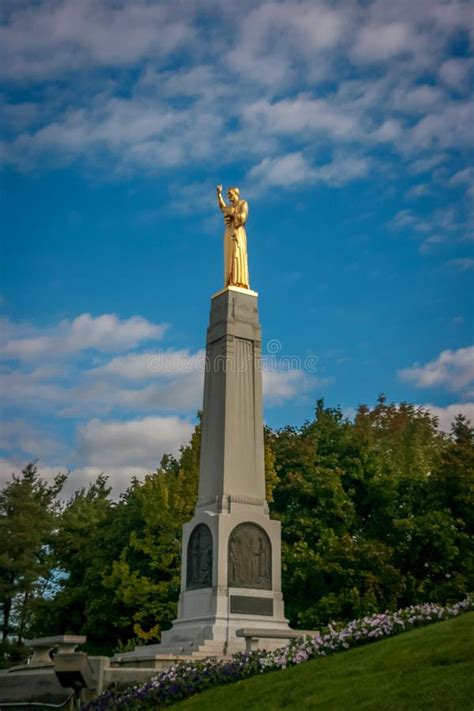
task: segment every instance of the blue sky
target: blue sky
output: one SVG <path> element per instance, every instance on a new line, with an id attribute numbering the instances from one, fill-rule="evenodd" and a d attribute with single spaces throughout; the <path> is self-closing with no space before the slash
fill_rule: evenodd
<path id="1" fill-rule="evenodd" d="M 248 224 L 251 287 L 259 292 L 265 355 L 273 353 L 264 376 L 266 422 L 273 426 L 296 425 L 311 417 L 317 397 L 352 413 L 360 402 L 372 404 L 382 391 L 389 399 L 429 406 L 445 429 L 457 411 L 474 416 L 472 295 L 474 219 L 474 58 L 474 15 L 471 3 L 457 0 L 346 2 L 249 2 L 105 0 L 4 0 L 0 39 L 2 273 L 0 366 L 2 377 L 1 475 L 5 477 L 36 457 L 46 477 L 59 470 L 72 469 L 70 488 L 85 484 L 104 470 L 118 492 L 131 477 L 156 468 L 163 451 L 175 452 L 189 437 L 202 397 L 202 355 L 211 294 L 221 287 L 223 224 L 215 199 L 215 184 L 238 185 L 251 206 Z"/>

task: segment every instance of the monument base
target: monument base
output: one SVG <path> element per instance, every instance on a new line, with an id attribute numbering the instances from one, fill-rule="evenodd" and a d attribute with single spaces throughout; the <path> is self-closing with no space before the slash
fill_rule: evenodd
<path id="1" fill-rule="evenodd" d="M 229 542 L 232 534 L 240 525 L 251 526 L 267 535 L 270 542 L 271 559 L 267 564 L 272 573 L 266 587 L 246 587 L 242 584 L 237 585 L 219 584 L 212 587 L 183 588 L 179 599 L 178 616 L 171 629 L 163 632 L 161 644 L 138 647 L 132 652 L 119 655 L 113 659 L 113 664 L 128 665 L 158 665 L 166 658 L 177 656 L 183 658 L 227 657 L 246 648 L 245 639 L 236 635 L 237 630 L 244 628 L 266 629 L 266 636 L 260 643 L 256 641 L 256 648 L 274 649 L 281 647 L 285 643 L 281 633 L 288 632 L 288 640 L 294 635 L 284 615 L 283 596 L 279 587 L 280 573 L 280 522 L 271 520 L 265 510 L 263 502 L 259 502 L 254 505 L 234 501 L 227 497 L 227 511 L 198 510 L 192 520 L 183 527 L 183 551 L 189 550 L 192 533 L 202 524 L 209 528 L 213 539 L 215 580 L 222 583 L 228 582 Z M 189 580 L 189 562 L 183 561 L 182 581 Z M 273 629 L 278 634 L 274 639 L 269 636 Z M 259 585 L 266 586 L 263 577 Z"/>
<path id="2" fill-rule="evenodd" d="M 281 585 L 281 523 L 270 519 L 265 494 L 265 472 L 262 406 L 261 339 L 256 292 L 236 287 L 228 287 L 212 296 L 207 340 L 198 501 L 193 519 L 183 526 L 181 588 L 177 617 L 171 629 L 163 632 L 161 644 L 138 648 L 134 652 L 119 655 L 113 662 L 122 665 L 155 665 L 178 654 L 181 658 L 224 657 L 246 649 L 246 641 L 236 634 L 238 629 L 249 631 L 253 646 L 268 649 L 280 647 L 295 634 L 289 627 L 285 617 Z M 262 636 L 252 634 L 252 628 L 260 631 Z"/>

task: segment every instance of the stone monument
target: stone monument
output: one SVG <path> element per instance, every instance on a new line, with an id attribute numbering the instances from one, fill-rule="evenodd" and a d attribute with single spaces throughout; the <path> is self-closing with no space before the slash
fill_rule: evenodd
<path id="1" fill-rule="evenodd" d="M 264 451 L 262 406 L 261 337 L 256 292 L 249 289 L 246 224 L 249 208 L 236 187 L 228 190 L 229 206 L 222 199 L 222 186 L 217 187 L 218 204 L 224 215 L 224 288 L 212 296 L 207 340 L 198 502 L 192 520 L 183 526 L 181 588 L 177 617 L 171 629 L 163 632 L 161 644 L 149 646 L 121 656 L 120 663 L 141 663 L 155 655 L 190 654 L 223 656 L 244 649 L 244 640 L 236 635 L 237 630 L 250 627 L 265 632 L 265 647 L 281 646 L 283 637 L 292 635 L 285 618 L 281 584 L 281 556 L 280 523 L 270 519 L 265 493 Z"/>

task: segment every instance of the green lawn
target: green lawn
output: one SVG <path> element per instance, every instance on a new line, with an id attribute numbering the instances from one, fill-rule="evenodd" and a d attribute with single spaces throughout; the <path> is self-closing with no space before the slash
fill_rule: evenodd
<path id="1" fill-rule="evenodd" d="M 236 711 L 295 709 L 305 711 L 311 709 L 351 711 L 360 709 L 378 711 L 474 711 L 474 611 L 453 619 L 438 623 L 360 648 L 307 662 L 283 671 L 278 671 L 207 691 L 174 706 L 177 710 Z"/>

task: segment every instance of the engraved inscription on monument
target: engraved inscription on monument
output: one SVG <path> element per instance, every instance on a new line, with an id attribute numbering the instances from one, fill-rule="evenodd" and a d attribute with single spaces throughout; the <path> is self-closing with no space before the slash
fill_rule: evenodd
<path id="1" fill-rule="evenodd" d="M 212 587 L 212 535 L 208 526 L 201 523 L 194 528 L 189 539 L 187 558 L 187 589 L 195 589 L 208 587 Z"/>
<path id="2" fill-rule="evenodd" d="M 238 587 L 264 589 L 272 590 L 271 542 L 265 531 L 258 525 L 249 522 L 240 524 L 234 528 L 229 538 L 228 559 L 228 587 Z"/>
<path id="3" fill-rule="evenodd" d="M 269 598 L 242 596 L 231 595 L 230 600 L 230 613 L 235 614 L 261 615 L 272 616 L 273 614 L 273 599 Z"/>

